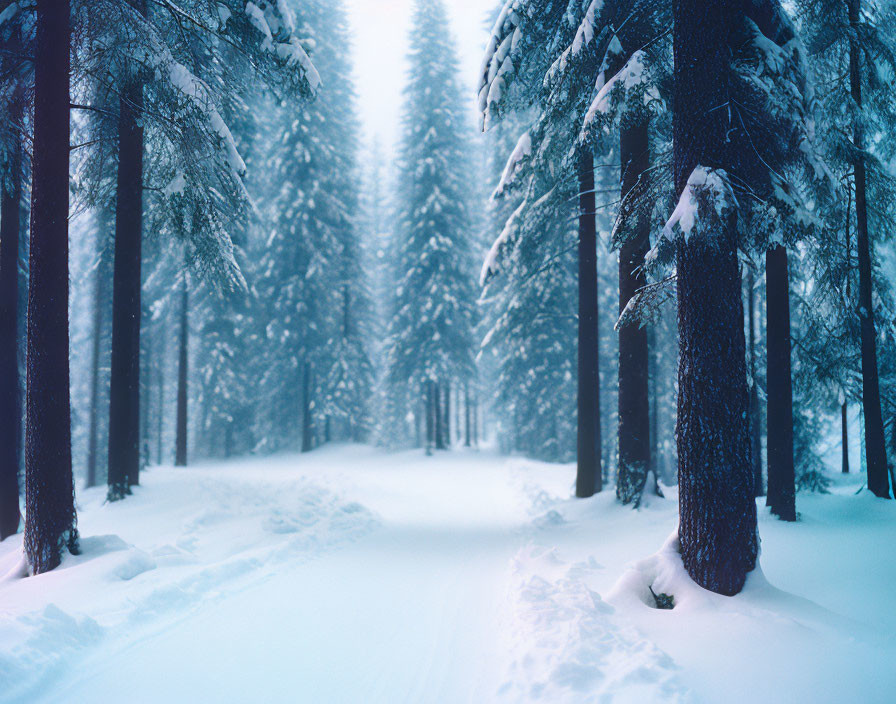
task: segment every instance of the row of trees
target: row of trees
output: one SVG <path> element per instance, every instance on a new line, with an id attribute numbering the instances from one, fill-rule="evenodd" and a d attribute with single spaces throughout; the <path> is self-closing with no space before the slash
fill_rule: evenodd
<path id="1" fill-rule="evenodd" d="M 19 444 L 18 333 L 3 337 L 3 452 L 0 520 L 5 538 L 19 529 L 18 446 L 25 448 L 26 556 L 34 574 L 54 568 L 64 549 L 77 550 L 73 466 L 82 464 L 87 487 L 106 481 L 110 502 L 129 496 L 145 464 L 293 449 L 309 450 L 331 438 L 444 448 L 455 442 L 476 445 L 482 421 L 477 395 L 476 190 L 463 173 L 475 156 L 444 5 L 420 2 L 415 10 L 405 114 L 394 204 L 382 195 L 382 173 L 363 173 L 345 8 L 330 1 L 223 3 L 199 0 L 177 4 L 119 0 L 68 7 L 4 3 L 0 22 L 4 51 L 3 109 L 10 111 L 3 137 L 3 326 L 18 327 L 19 291 L 28 286 L 27 435 Z M 20 242 L 31 257 L 30 266 L 18 266 Z M 30 228 L 19 222 L 30 210 Z M 389 411 L 377 416 L 374 403 Z"/>
<path id="2" fill-rule="evenodd" d="M 263 2 L 160 4 L 151 11 L 142 0 L 74 3 L 41 1 L 33 5 L 4 2 L 0 21 L 4 50 L 3 108 L 11 113 L 2 142 L 4 178 L 3 247 L 11 249 L 20 239 L 22 185 L 29 174 L 30 198 L 25 416 L 25 555 L 34 574 L 56 567 L 64 549 L 78 549 L 73 495 L 69 345 L 69 239 L 70 189 L 82 205 L 95 206 L 112 226 L 112 285 L 108 455 L 109 499 L 121 499 L 140 478 L 140 342 L 144 220 L 150 212 L 153 231 L 181 241 L 206 274 L 227 289 L 243 284 L 228 226 L 247 212 L 249 203 L 243 182 L 245 167 L 224 117 L 224 103 L 237 99 L 250 76 L 290 95 L 310 95 L 320 79 L 306 52 L 307 41 L 296 34 L 296 19 L 288 5 Z M 17 463 L 3 444 L 3 535 L 18 528 Z M 18 394 L 16 353 L 7 351 L 3 373 L 6 411 Z M 3 279 L 18 278 L 17 257 L 4 258 Z M 6 286 L 5 312 L 16 309 L 13 286 Z M 30 145 L 30 175 L 21 154 L 25 144 Z M 4 418 L 4 427 L 19 428 L 18 415 Z M 153 193 L 150 207 L 144 202 L 146 193 Z"/>
<path id="3" fill-rule="evenodd" d="M 611 240 L 619 261 L 617 496 L 637 506 L 657 459 L 650 367 L 664 343 L 661 303 L 674 296 L 678 305 L 677 457 L 681 515 L 680 535 L 684 564 L 696 582 L 719 593 L 736 594 L 755 562 L 758 546 L 754 497 L 765 490 L 760 455 L 765 415 L 769 507 L 784 520 L 795 520 L 795 485 L 824 488 L 811 458 L 818 421 L 795 397 L 823 408 L 837 398 L 846 438 L 846 402 L 861 401 L 869 489 L 882 498 L 890 495 L 883 416 L 896 428 L 893 407 L 881 403 L 880 382 L 894 390 L 892 344 L 879 348 L 881 340 L 892 340 L 893 309 L 874 247 L 882 247 L 892 222 L 892 140 L 885 138 L 894 116 L 882 76 L 893 75 L 893 38 L 885 29 L 894 9 L 891 2 L 866 6 L 809 0 L 797 4 L 791 17 L 777 2 L 611 1 L 578 2 L 507 0 L 497 18 L 483 65 L 479 98 L 485 129 L 506 117 L 523 131 L 507 162 L 496 195 L 517 199 L 485 265 L 484 280 L 501 273 L 512 293 L 496 329 L 514 343 L 544 314 L 540 306 L 519 307 L 520 294 L 535 276 L 552 291 L 563 291 L 557 280 L 570 239 L 568 231 L 544 226 L 549 213 L 578 194 L 578 495 L 587 496 L 601 488 L 598 353 L 596 326 L 597 277 L 594 231 L 602 216 L 595 195 L 609 192 L 607 173 L 618 175 Z M 758 349 L 755 308 L 757 269 L 765 272 L 762 350 Z M 749 306 L 746 324 L 741 292 L 746 280 Z M 816 92 L 813 76 L 829 77 Z M 884 197 L 869 202 L 869 188 Z"/>

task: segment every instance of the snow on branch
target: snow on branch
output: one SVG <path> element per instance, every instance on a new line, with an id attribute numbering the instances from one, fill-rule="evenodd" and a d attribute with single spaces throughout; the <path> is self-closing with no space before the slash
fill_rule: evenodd
<path id="1" fill-rule="evenodd" d="M 591 126 L 599 116 L 608 116 L 611 111 L 613 97 L 618 95 L 620 102 L 624 102 L 630 97 L 640 97 L 642 102 L 645 106 L 656 100 L 661 100 L 657 89 L 652 83 L 649 73 L 646 53 L 639 49 L 633 54 L 619 71 L 604 83 L 604 70 L 598 76 L 597 93 L 586 113 L 582 129 L 582 136 L 586 135 Z"/>
<path id="2" fill-rule="evenodd" d="M 528 0 L 507 0 L 492 29 L 480 69 L 478 92 L 478 105 L 484 132 L 489 128 L 492 116 L 491 107 L 500 103 L 504 95 L 507 75 L 513 73 L 514 67 L 511 55 L 520 38 L 520 22 Z"/>
<path id="3" fill-rule="evenodd" d="M 663 236 L 671 240 L 674 228 L 677 224 L 685 237 L 685 242 L 701 218 L 709 219 L 713 213 L 718 221 L 731 209 L 737 207 L 737 201 L 727 173 L 722 169 L 715 169 L 698 165 L 692 172 L 673 212 L 662 231 Z"/>
<path id="4" fill-rule="evenodd" d="M 532 154 L 532 139 L 531 135 L 528 131 L 521 135 L 504 168 L 499 183 L 492 196 L 495 199 L 504 195 L 509 186 L 512 185 L 516 177 L 520 171 L 523 163 Z"/>
<path id="5" fill-rule="evenodd" d="M 643 327 L 655 319 L 662 305 L 675 298 L 677 276 L 670 276 L 660 281 L 647 284 L 636 291 L 634 295 L 630 298 L 614 326 L 614 330 L 618 331 L 621 328 L 635 323 Z"/>

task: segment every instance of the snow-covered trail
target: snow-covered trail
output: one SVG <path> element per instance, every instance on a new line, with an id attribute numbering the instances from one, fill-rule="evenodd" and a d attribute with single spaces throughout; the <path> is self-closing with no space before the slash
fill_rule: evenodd
<path id="1" fill-rule="evenodd" d="M 634 511 L 615 502 L 612 488 L 588 500 L 571 498 L 574 467 L 503 458 L 487 452 L 389 453 L 366 447 L 342 446 L 309 454 L 150 470 L 133 498 L 105 505 L 101 488 L 78 493 L 84 555 L 66 558 L 59 569 L 32 579 L 16 578 L 21 537 L 0 544 L 0 702 L 273 702 L 477 704 L 632 702 L 889 702 L 896 683 L 896 617 L 887 606 L 896 574 L 896 545 L 892 540 L 896 506 L 856 492 L 862 476 L 836 477 L 832 495 L 799 495 L 800 522 L 786 525 L 761 510 L 762 565 L 736 599 L 709 594 L 683 577 L 675 554 L 631 564 L 655 552 L 677 525 L 676 489 Z M 649 583 L 676 596 L 671 612 L 650 608 Z"/>
<path id="2" fill-rule="evenodd" d="M 493 699 L 501 672 L 501 616 L 506 600 L 511 561 L 525 541 L 529 515 L 526 497 L 512 480 L 510 465 L 487 454 L 457 453 L 427 460 L 419 453 L 386 456 L 360 449 L 354 467 L 343 452 L 329 469 L 326 450 L 291 469 L 299 475 L 338 489 L 349 500 L 358 500 L 377 517 L 378 526 L 360 540 L 293 565 L 283 561 L 275 572 L 197 609 L 154 632 L 112 649 L 107 644 L 67 671 L 53 693 L 43 690 L 47 701 L 163 701 L 472 702 Z M 218 470 L 217 479 L 224 485 L 239 470 L 241 483 L 287 468 L 257 466 Z M 152 471 L 146 481 L 152 490 Z"/>
<path id="3" fill-rule="evenodd" d="M 519 530 L 527 516 L 514 496 L 504 467 L 469 454 L 462 461 L 407 464 L 397 457 L 395 467 L 377 466 L 375 477 L 339 468 L 331 479 L 364 497 L 365 505 L 376 513 L 382 525 L 370 535 L 344 549 L 282 571 L 261 583 L 217 602 L 158 635 L 85 668 L 89 674 L 61 690 L 53 701 L 70 701 L 73 694 L 97 701 L 163 701 L 456 702 L 488 700 L 495 692 L 497 618 L 507 586 L 509 560 L 523 539 Z"/>

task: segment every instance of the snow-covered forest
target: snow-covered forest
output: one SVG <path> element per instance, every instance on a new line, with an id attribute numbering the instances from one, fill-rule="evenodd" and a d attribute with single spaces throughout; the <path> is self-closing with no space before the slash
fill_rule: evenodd
<path id="1" fill-rule="evenodd" d="M 896 684 L 896 224 L 896 0 L 0 0 L 0 702 L 785 702 L 891 702 Z"/>

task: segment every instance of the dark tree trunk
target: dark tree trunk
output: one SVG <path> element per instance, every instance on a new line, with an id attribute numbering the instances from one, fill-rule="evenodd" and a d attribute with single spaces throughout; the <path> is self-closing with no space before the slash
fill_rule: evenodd
<path id="1" fill-rule="evenodd" d="M 582 148 L 579 157 L 579 226 L 578 259 L 579 278 L 578 287 L 578 377 L 577 460 L 576 496 L 583 498 L 591 496 L 602 489 L 599 391 L 598 359 L 597 300 L 596 208 L 593 154 L 586 148 Z"/>
<path id="2" fill-rule="evenodd" d="M 748 316 L 750 372 L 751 386 L 750 385 L 749 416 L 751 445 L 753 466 L 754 492 L 756 497 L 764 495 L 762 464 L 760 403 L 756 375 L 757 371 L 755 341 L 755 277 L 751 268 L 747 277 L 748 296 Z"/>
<path id="3" fill-rule="evenodd" d="M 23 87 L 17 84 L 11 97 L 5 130 L 11 145 L 5 170 L 0 176 L 0 299 L 0 541 L 16 533 L 20 525 L 19 482 L 20 431 L 22 419 L 21 397 L 18 362 L 19 244 L 21 223 L 22 171 L 22 150 L 23 136 L 20 131 L 23 119 Z M 3 68 L 12 72 L 13 57 L 22 49 L 16 32 L 7 43 L 9 58 L 3 62 Z"/>
<path id="4" fill-rule="evenodd" d="M 34 128 L 32 166 L 31 223 L 27 350 L 26 440 L 26 519 L 24 545 L 26 558 L 34 574 L 46 572 L 59 564 L 63 547 L 78 551 L 71 454 L 68 304 L 69 105 L 70 43 L 70 8 L 68 0 L 37 0 L 34 102 Z"/>
<path id="5" fill-rule="evenodd" d="M 94 294 L 93 327 L 91 345 L 90 411 L 88 437 L 88 451 L 86 471 L 86 488 L 97 486 L 97 469 L 99 446 L 100 384 L 100 370 L 103 344 L 104 312 L 108 290 L 107 281 L 108 271 L 104 265 L 107 257 L 104 234 L 101 230 L 100 237 L 103 242 L 99 254 L 99 263 L 97 267 Z"/>
<path id="6" fill-rule="evenodd" d="M 125 88 L 121 97 L 118 127 L 118 172 L 116 194 L 115 240 L 109 421 L 108 472 L 108 501 L 116 501 L 130 493 L 130 486 L 139 484 L 140 454 L 140 342 L 141 306 L 143 131 L 141 120 L 142 104 L 142 86 L 133 83 Z"/>
<path id="7" fill-rule="evenodd" d="M 767 361 L 767 430 L 768 504 L 773 512 L 783 520 L 796 521 L 795 500 L 795 482 L 793 448 L 793 415 L 788 265 L 786 248 L 778 245 L 766 252 Z"/>
<path id="8" fill-rule="evenodd" d="M 179 332 L 178 381 L 177 386 L 176 411 L 175 466 L 182 467 L 187 466 L 188 456 L 188 354 L 189 332 L 189 289 L 185 258 L 182 284 Z"/>
<path id="9" fill-rule="evenodd" d="M 872 273 L 867 211 L 867 185 L 866 166 L 863 154 L 865 147 L 864 127 L 861 118 L 857 118 L 854 128 L 853 140 L 856 153 L 854 168 L 858 265 L 859 275 L 859 309 L 861 340 L 861 362 L 863 385 L 863 405 L 865 424 L 865 445 L 868 488 L 879 498 L 890 498 L 890 489 L 880 397 L 875 325 L 872 298 Z M 851 96 L 857 106 L 862 106 L 862 81 L 861 48 L 853 39 L 850 44 L 850 78 Z M 860 0 L 848 0 L 849 21 L 854 31 L 858 31 L 861 13 Z"/>
<path id="10" fill-rule="evenodd" d="M 464 386 L 464 413 L 465 435 L 465 439 L 464 443 L 466 447 L 471 447 L 471 419 L 470 396 L 468 387 Z"/>
<path id="11" fill-rule="evenodd" d="M 22 87 L 17 85 L 10 102 L 6 128 L 11 146 L 4 174 L 0 174 L 0 273 L 0 540 L 17 533 L 20 522 L 19 495 L 19 450 L 22 413 L 18 362 L 19 244 L 21 220 L 22 136 L 19 132 L 23 117 L 23 104 Z M 18 39 L 15 35 L 8 43 L 9 54 L 13 55 L 21 50 Z M 3 62 L 5 69 L 13 62 L 11 58 Z"/>
<path id="12" fill-rule="evenodd" d="M 160 325 L 159 336 L 158 377 L 158 388 L 156 424 L 156 448 L 157 464 L 161 465 L 163 462 L 163 442 L 164 420 L 165 380 L 165 332 L 164 321 Z"/>
<path id="13" fill-rule="evenodd" d="M 850 472 L 849 461 L 848 429 L 847 404 L 845 399 L 841 405 L 842 453 L 842 459 L 841 468 L 843 474 L 847 474 Z"/>
<path id="14" fill-rule="evenodd" d="M 624 325 L 618 332 L 619 358 L 618 381 L 618 435 L 619 461 L 616 494 L 621 503 L 639 505 L 650 467 L 650 430 L 649 359 L 647 329 L 640 325 Z M 650 222 L 637 202 L 643 185 L 639 178 L 650 166 L 648 134 L 648 123 L 644 121 L 621 129 L 620 147 L 621 165 L 621 189 L 624 199 L 630 199 L 624 208 L 626 240 L 619 249 L 619 308 L 620 314 L 639 289 L 647 284 L 644 259 L 649 249 Z"/>
<path id="15" fill-rule="evenodd" d="M 312 401 L 312 367 L 310 362 L 306 361 L 303 365 L 302 394 L 302 444 L 301 451 L 304 453 L 313 450 L 313 432 L 312 411 L 311 407 Z"/>
<path id="16" fill-rule="evenodd" d="M 683 563 L 691 578 L 705 589 L 727 595 L 739 593 L 756 562 L 758 542 L 749 433 L 745 420 L 749 410 L 740 266 L 738 261 L 736 222 L 729 216 L 726 221 L 690 234 L 688 241 L 678 238 L 679 395 L 677 441 L 679 462 L 680 542 Z M 674 69 L 673 165 L 676 193 L 681 194 L 695 166 L 722 167 L 728 166 L 728 111 L 717 108 L 728 103 L 729 29 L 738 16 L 739 6 L 731 0 L 708 3 L 701 0 L 674 0 Z"/>
<path id="17" fill-rule="evenodd" d="M 649 360 L 650 365 L 649 372 L 651 407 L 650 425 L 651 467 L 658 477 L 663 475 L 663 462 L 660 455 L 659 434 L 659 416 L 660 410 L 659 387 L 659 352 L 657 342 L 656 326 L 652 325 L 647 328 Z"/>

